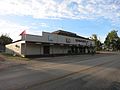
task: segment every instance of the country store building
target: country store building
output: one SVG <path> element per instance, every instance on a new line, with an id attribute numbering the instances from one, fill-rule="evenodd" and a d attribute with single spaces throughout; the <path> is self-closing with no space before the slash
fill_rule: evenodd
<path id="1" fill-rule="evenodd" d="M 22 57 L 31 56 L 42 56 L 59 55 L 76 54 L 80 54 L 91 53 L 94 49 L 95 46 L 94 41 L 91 40 L 87 38 L 79 36 L 78 35 L 74 33 L 68 32 L 61 30 L 57 30 L 59 31 L 51 32 L 52 33 L 46 32 L 42 32 L 42 36 L 33 35 L 27 34 L 23 34 L 21 35 L 21 39 L 10 44 L 6 45 L 6 53 L 12 54 L 16 54 L 22 56 Z"/>

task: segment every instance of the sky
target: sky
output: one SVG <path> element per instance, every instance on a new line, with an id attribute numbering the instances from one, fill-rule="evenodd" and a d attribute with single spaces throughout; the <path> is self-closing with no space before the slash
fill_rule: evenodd
<path id="1" fill-rule="evenodd" d="M 6 34 L 10 36 L 14 41 L 20 39 L 20 38 L 19 34 L 23 31 L 26 30 L 27 35 L 28 34 L 41 35 L 42 33 L 42 31 L 48 32 L 52 32 L 58 30 L 63 30 L 75 33 L 81 36 L 87 37 L 88 38 L 93 34 L 97 34 L 98 37 L 101 42 L 104 42 L 104 40 L 107 34 L 112 30 L 117 30 L 118 32 L 119 37 L 120 35 L 120 0 L 0 0 L 0 35 L 2 34 Z"/>

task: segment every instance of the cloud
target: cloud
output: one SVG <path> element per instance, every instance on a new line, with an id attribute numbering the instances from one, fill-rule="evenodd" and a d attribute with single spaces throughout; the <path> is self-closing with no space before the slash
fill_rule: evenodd
<path id="1" fill-rule="evenodd" d="M 65 18 L 74 19 L 92 19 L 101 18 L 108 19 L 112 21 L 119 21 L 120 19 L 120 9 L 119 4 L 120 6 L 120 1 L 118 0 L 0 0 L 0 15 L 10 15 L 27 16 L 32 16 L 34 18 L 51 19 L 61 19 Z"/>
<path id="2" fill-rule="evenodd" d="M 29 34 L 38 35 L 42 35 L 42 31 L 44 30 L 39 30 L 38 26 L 37 28 L 38 25 L 43 27 L 47 27 L 49 26 L 45 23 L 32 23 L 31 26 L 20 25 L 20 24 L 13 22 L 5 20 L 0 19 L 0 36 L 2 34 L 6 34 L 10 37 L 15 41 L 21 39 L 20 33 L 25 30 L 26 30 L 26 33 Z"/>
<path id="3" fill-rule="evenodd" d="M 43 23 L 31 23 L 32 27 L 36 26 L 35 27 L 41 26 L 39 27 L 49 27 L 46 23 L 42 22 Z"/>
<path id="4" fill-rule="evenodd" d="M 42 36 L 42 31 L 44 30 L 27 30 L 28 35 L 29 34 Z"/>
<path id="5" fill-rule="evenodd" d="M 0 30 L 1 28 L 0 32 L 0 36 L 2 34 L 6 34 L 10 36 L 14 41 L 20 39 L 19 34 L 24 30 L 29 30 L 29 27 L 21 25 L 8 21 L 4 20 L 0 20 Z"/>

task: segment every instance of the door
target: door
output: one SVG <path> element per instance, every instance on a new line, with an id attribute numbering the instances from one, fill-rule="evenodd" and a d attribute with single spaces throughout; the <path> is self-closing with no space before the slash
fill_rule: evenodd
<path id="1" fill-rule="evenodd" d="M 50 54 L 50 46 L 44 46 L 43 49 L 44 54 Z"/>

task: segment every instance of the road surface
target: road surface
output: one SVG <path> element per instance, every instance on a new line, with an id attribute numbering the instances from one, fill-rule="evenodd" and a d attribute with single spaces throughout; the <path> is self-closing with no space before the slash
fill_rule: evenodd
<path id="1" fill-rule="evenodd" d="M 118 53 L 116 54 L 106 54 L 88 55 L 81 55 L 69 56 L 57 57 L 41 58 L 37 58 L 33 60 L 29 61 L 29 63 L 25 64 L 15 65 L 17 66 L 12 66 L 2 70 L 1 68 L 0 73 L 0 90 L 120 90 L 120 54 Z"/>

